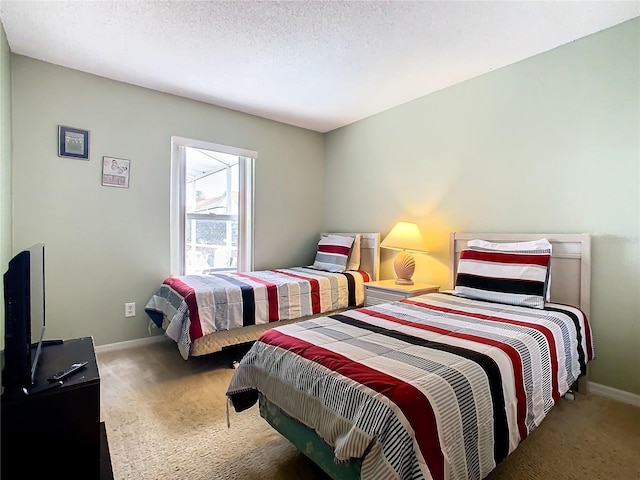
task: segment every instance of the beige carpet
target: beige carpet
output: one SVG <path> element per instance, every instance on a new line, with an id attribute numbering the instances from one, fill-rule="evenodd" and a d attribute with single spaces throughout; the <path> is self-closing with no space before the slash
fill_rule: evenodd
<path id="1" fill-rule="evenodd" d="M 235 355 L 242 355 L 242 350 L 182 360 L 175 344 L 167 340 L 141 348 L 98 353 L 101 382 L 102 417 L 106 425 L 115 480 L 179 480 L 297 480 L 328 480 L 327 476 L 260 417 L 256 406 L 238 415 L 230 408 L 230 428 L 227 427 L 225 390 L 234 371 L 229 367 Z M 595 395 L 579 395 L 574 403 L 561 399 L 540 427 L 521 444 L 518 449 L 489 475 L 489 480 L 578 479 L 636 480 L 640 478 L 640 409 Z"/>

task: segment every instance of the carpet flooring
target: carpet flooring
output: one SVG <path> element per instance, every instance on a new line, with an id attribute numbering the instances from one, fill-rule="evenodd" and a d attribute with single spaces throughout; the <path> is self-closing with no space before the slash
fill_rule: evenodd
<path id="1" fill-rule="evenodd" d="M 183 360 L 173 342 L 165 340 L 140 347 L 97 353 L 101 379 L 101 415 L 106 427 L 114 480 L 329 480 L 327 476 L 260 417 L 257 406 L 238 414 L 230 408 L 230 426 L 227 426 L 226 389 L 233 373 L 231 363 L 246 351 L 242 346 L 217 354 Z M 488 480 L 527 480 L 548 479 L 575 480 L 596 479 L 636 480 L 640 478 L 640 408 L 591 394 L 577 396 L 576 401 L 560 400 L 540 426 L 504 461 L 488 476 Z"/>

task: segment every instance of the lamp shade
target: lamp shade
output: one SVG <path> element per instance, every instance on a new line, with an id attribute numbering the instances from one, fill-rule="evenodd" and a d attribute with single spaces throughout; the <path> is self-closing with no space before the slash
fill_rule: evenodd
<path id="1" fill-rule="evenodd" d="M 415 268 L 415 259 L 408 251 L 427 253 L 426 244 L 417 224 L 410 222 L 405 222 L 401 221 L 396 224 L 380 244 L 380 247 L 395 250 L 401 250 L 401 253 L 397 254 L 394 260 L 394 269 L 397 277 L 395 283 L 399 285 L 414 285 L 412 278 Z"/>
<path id="2" fill-rule="evenodd" d="M 397 250 L 406 250 L 425 253 L 428 253 L 424 239 L 417 224 L 412 222 L 399 221 L 395 225 L 389 233 L 380 244 L 380 247 Z"/>

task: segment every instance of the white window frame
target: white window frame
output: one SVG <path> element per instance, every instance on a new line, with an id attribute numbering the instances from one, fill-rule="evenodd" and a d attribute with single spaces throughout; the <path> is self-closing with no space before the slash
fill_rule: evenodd
<path id="1" fill-rule="evenodd" d="M 254 201 L 254 179 L 255 161 L 258 155 L 255 151 L 177 136 L 171 136 L 171 156 L 170 249 L 171 255 L 170 266 L 172 275 L 184 275 L 185 269 L 185 221 L 186 197 L 185 190 L 186 168 L 185 147 L 190 147 L 216 151 L 241 157 L 239 164 L 239 171 L 238 254 L 237 271 L 253 271 L 253 223 Z"/>

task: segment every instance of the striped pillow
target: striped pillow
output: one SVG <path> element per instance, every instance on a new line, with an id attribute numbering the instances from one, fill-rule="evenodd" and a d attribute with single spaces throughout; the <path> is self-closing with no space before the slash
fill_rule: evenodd
<path id="1" fill-rule="evenodd" d="M 482 250 L 471 247 L 461 250 L 458 266 L 455 288 L 455 294 L 461 296 L 506 304 L 524 306 L 541 309 L 544 307 L 551 256 L 551 251 L 542 250 L 527 252 L 515 252 Z"/>
<path id="2" fill-rule="evenodd" d="M 331 272 L 344 272 L 346 269 L 348 257 L 354 241 L 353 237 L 332 235 L 324 237 L 319 240 L 317 252 L 313 266 L 314 268 Z"/>
<path id="3" fill-rule="evenodd" d="M 493 243 L 478 239 L 471 240 L 467 242 L 467 247 L 478 247 L 482 249 L 505 251 L 517 251 L 521 252 L 542 251 L 543 254 L 547 249 L 552 254 L 552 245 L 546 238 L 530 241 L 501 243 Z M 551 286 L 551 273 L 549 272 L 547 279 L 545 301 L 550 302 Z"/>

